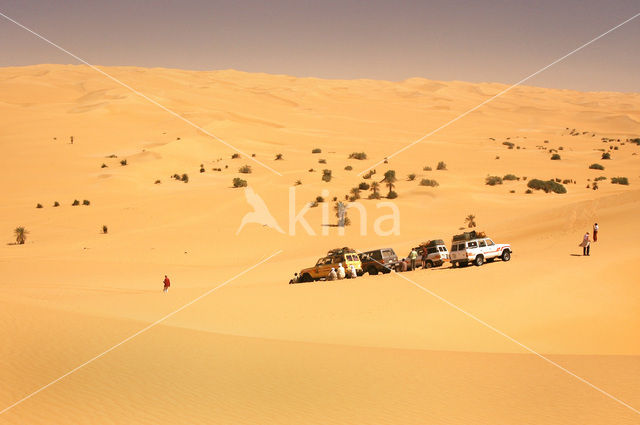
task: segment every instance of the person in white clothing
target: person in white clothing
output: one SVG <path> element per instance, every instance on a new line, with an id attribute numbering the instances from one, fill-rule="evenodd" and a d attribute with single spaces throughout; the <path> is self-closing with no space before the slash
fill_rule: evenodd
<path id="1" fill-rule="evenodd" d="M 580 246 L 583 247 L 583 256 L 589 256 L 590 254 L 590 237 L 589 232 L 586 232 L 583 238 L 583 240 Z"/>
<path id="2" fill-rule="evenodd" d="M 350 272 L 350 277 L 352 278 L 356 278 L 357 276 L 357 272 L 355 267 L 353 264 L 349 266 Z"/>
<path id="3" fill-rule="evenodd" d="M 344 279 L 346 276 L 346 272 L 343 266 L 342 267 L 342 263 L 339 263 L 338 270 L 337 268 L 337 273 L 338 279 Z"/>
<path id="4" fill-rule="evenodd" d="M 335 268 L 332 268 L 327 278 L 328 281 L 338 280 L 336 279 L 338 278 Z"/>

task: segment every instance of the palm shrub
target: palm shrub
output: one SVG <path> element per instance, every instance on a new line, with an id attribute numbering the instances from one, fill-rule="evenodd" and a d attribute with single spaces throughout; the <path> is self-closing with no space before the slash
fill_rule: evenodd
<path id="1" fill-rule="evenodd" d="M 606 152 L 602 153 L 601 159 L 604 160 L 610 160 L 611 158 L 611 156 L 609 152 Z"/>
<path id="2" fill-rule="evenodd" d="M 380 199 L 380 185 L 379 183 L 374 181 L 375 182 L 372 182 L 370 187 L 371 189 L 371 194 L 369 195 L 369 199 Z"/>
<path id="3" fill-rule="evenodd" d="M 468 228 L 472 228 L 476 227 L 476 216 L 473 214 L 469 214 L 465 219 L 465 223 L 466 223 Z"/>
<path id="4" fill-rule="evenodd" d="M 359 182 L 358 188 L 361 190 L 368 190 L 370 189 L 370 185 L 366 182 L 361 182 L 360 184 Z"/>
<path id="5" fill-rule="evenodd" d="M 383 180 L 381 182 L 385 183 L 385 184 L 389 190 L 389 192 L 387 196 L 389 198 L 392 192 L 396 195 L 391 197 L 391 199 L 396 198 L 398 194 L 392 191 L 395 187 L 395 183 L 397 180 L 395 172 L 395 170 L 389 170 L 385 172 Z"/>
<path id="6" fill-rule="evenodd" d="M 437 170 L 447 170 L 447 167 L 445 162 L 444 161 L 440 161 L 437 165 Z"/>
<path id="7" fill-rule="evenodd" d="M 20 226 L 14 230 L 14 233 L 16 237 L 16 243 L 19 244 L 24 244 L 26 240 L 26 235 L 30 233 L 24 228 L 26 227 Z"/>

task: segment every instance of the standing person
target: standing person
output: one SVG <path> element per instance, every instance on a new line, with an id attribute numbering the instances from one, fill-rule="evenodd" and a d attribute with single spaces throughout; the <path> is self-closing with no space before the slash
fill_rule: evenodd
<path id="1" fill-rule="evenodd" d="M 166 274 L 163 282 L 164 286 L 163 289 L 163 293 L 168 293 L 168 290 L 170 286 L 170 280 Z"/>
<path id="2" fill-rule="evenodd" d="M 409 257 L 411 265 L 411 271 L 415 270 L 416 266 L 416 262 L 418 255 L 417 251 L 414 249 L 411 250 Z"/>
<path id="3" fill-rule="evenodd" d="M 426 244 L 423 248 L 422 246 L 422 254 L 421 263 L 423 268 L 426 268 L 427 262 L 428 252 Z"/>
<path id="4" fill-rule="evenodd" d="M 590 237 L 589 232 L 586 232 L 583 238 L 583 240 L 580 246 L 583 247 L 583 256 L 589 256 L 590 254 Z"/>
<path id="5" fill-rule="evenodd" d="M 593 227 L 593 241 L 596 242 L 597 242 L 597 237 L 599 228 L 598 223 L 595 223 Z"/>
<path id="6" fill-rule="evenodd" d="M 343 263 L 339 263 L 337 274 L 338 279 L 344 279 L 346 276 L 346 272 L 342 264 Z"/>

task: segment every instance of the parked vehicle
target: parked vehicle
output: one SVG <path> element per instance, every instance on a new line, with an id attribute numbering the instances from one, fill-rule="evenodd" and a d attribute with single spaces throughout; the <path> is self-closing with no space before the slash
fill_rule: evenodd
<path id="1" fill-rule="evenodd" d="M 362 270 L 372 275 L 376 275 L 379 273 L 389 273 L 397 268 L 399 263 L 397 255 L 392 248 L 385 248 L 364 252 L 359 255 L 362 265 Z"/>
<path id="2" fill-rule="evenodd" d="M 299 275 L 301 282 L 310 282 L 322 279 L 326 279 L 332 268 L 338 269 L 340 262 L 347 272 L 347 276 L 349 276 L 348 271 L 353 264 L 359 277 L 364 273 L 362 269 L 362 264 L 355 250 L 346 247 L 329 251 L 327 256 L 320 258 L 314 267 L 306 268 L 300 271 Z"/>
<path id="3" fill-rule="evenodd" d="M 439 239 L 435 239 L 437 240 L 432 240 L 421 246 L 421 252 L 419 250 L 420 260 L 425 262 L 425 268 L 438 267 L 443 265 L 445 261 L 450 261 L 450 256 L 445 244 L 443 240 Z M 425 250 L 426 252 L 426 258 L 425 255 Z"/>
<path id="4" fill-rule="evenodd" d="M 454 236 L 450 255 L 452 266 L 465 266 L 472 263 L 479 267 L 486 262 L 491 262 L 497 258 L 501 258 L 504 261 L 509 261 L 513 250 L 509 244 L 496 244 L 482 232 L 477 232 L 473 231 Z"/>

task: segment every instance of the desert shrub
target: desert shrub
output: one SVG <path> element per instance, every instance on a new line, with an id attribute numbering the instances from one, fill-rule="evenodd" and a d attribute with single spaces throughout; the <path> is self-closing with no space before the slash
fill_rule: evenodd
<path id="1" fill-rule="evenodd" d="M 530 189 L 528 189 L 524 192 L 527 194 L 531 194 L 534 192 Z"/>
<path id="2" fill-rule="evenodd" d="M 80 205 L 80 201 L 76 199 L 76 200 L 73 201 L 72 206 L 76 206 Z"/>
<path id="3" fill-rule="evenodd" d="M 128 164 L 126 159 L 124 159 L 120 161 L 121 166 L 126 166 Z"/>
<path id="4" fill-rule="evenodd" d="M 312 168 L 311 168 L 307 171 L 310 172 L 314 172 L 316 171 Z"/>
<path id="5" fill-rule="evenodd" d="M 619 150 L 619 147 L 618 146 L 614 146 L 614 150 Z"/>
<path id="6" fill-rule="evenodd" d="M 629 139 L 629 142 L 634 143 L 638 145 L 640 145 L 640 138 L 635 138 L 633 139 Z"/>
<path id="7" fill-rule="evenodd" d="M 283 154 L 279 153 L 277 154 L 276 155 L 275 160 L 283 160 Z"/>
<path id="8" fill-rule="evenodd" d="M 376 174 L 376 170 L 374 169 L 370 170 L 370 171 L 363 175 L 363 179 L 369 179 L 374 175 Z"/>
<path id="9" fill-rule="evenodd" d="M 227 165 L 225 165 L 225 169 L 228 169 L 229 166 Z"/>
<path id="10" fill-rule="evenodd" d="M 241 173 L 245 174 L 249 174 L 253 172 L 252 171 L 251 166 L 247 165 L 242 165 L 244 166 L 240 167 L 238 171 Z"/>
<path id="11" fill-rule="evenodd" d="M 495 159 L 498 160 L 500 159 L 500 156 L 496 155 Z"/>
<path id="12" fill-rule="evenodd" d="M 436 180 L 430 179 L 423 179 L 420 181 L 420 185 L 422 186 L 435 187 L 439 186 L 439 184 Z"/>
<path id="13" fill-rule="evenodd" d="M 384 158 L 384 163 L 387 164 L 389 163 L 389 161 L 387 157 Z"/>
<path id="14" fill-rule="evenodd" d="M 328 169 L 325 169 L 323 170 L 322 181 L 329 182 L 331 181 L 332 177 L 332 171 Z"/>
<path id="15" fill-rule="evenodd" d="M 103 234 L 107 234 L 108 232 L 108 227 L 105 225 L 103 225 L 102 228 L 102 232 Z"/>
<path id="16" fill-rule="evenodd" d="M 367 154 L 364 152 L 352 152 L 349 156 L 350 160 L 351 158 L 359 160 L 363 160 L 367 159 Z"/>
<path id="17" fill-rule="evenodd" d="M 367 182 L 361 182 L 358 186 L 359 189 L 362 190 L 369 190 L 370 186 Z"/>
<path id="18" fill-rule="evenodd" d="M 39 202 L 36 206 L 36 208 L 41 209 L 39 208 L 43 208 L 43 205 L 40 203 Z"/>
<path id="19" fill-rule="evenodd" d="M 387 194 L 387 198 L 390 199 L 394 199 L 398 197 L 398 195 L 395 191 L 391 191 Z"/>
<path id="20" fill-rule="evenodd" d="M 561 156 L 559 154 L 555 153 L 551 156 L 551 160 L 560 160 L 561 158 Z"/>
<path id="21" fill-rule="evenodd" d="M 180 176 L 179 174 L 175 174 L 171 177 L 174 178 L 176 180 L 180 180 Z"/>
<path id="22" fill-rule="evenodd" d="M 508 147 L 508 149 L 513 149 L 515 145 L 515 144 L 511 142 L 506 141 L 502 143 L 504 145 Z"/>
<path id="23" fill-rule="evenodd" d="M 309 207 L 312 208 L 314 208 L 318 206 L 319 205 L 317 201 L 312 201 L 314 202 L 309 203 Z"/>
<path id="24" fill-rule="evenodd" d="M 544 143 L 547 144 L 549 143 L 549 140 L 544 140 Z"/>
<path id="25" fill-rule="evenodd" d="M 510 190 L 510 193 L 515 193 L 515 190 Z"/>
<path id="26" fill-rule="evenodd" d="M 189 178 L 187 174 L 185 172 L 180 178 L 181 181 L 185 183 L 188 183 L 189 182 Z"/>
<path id="27" fill-rule="evenodd" d="M 317 196 L 316 198 L 316 202 L 319 203 L 320 203 L 324 202 L 324 198 L 321 196 Z"/>
<path id="28" fill-rule="evenodd" d="M 231 157 L 231 159 L 238 159 L 240 158 L 240 154 L 238 153 L 233 153 Z"/>
<path id="29" fill-rule="evenodd" d="M 351 195 L 348 199 L 352 202 L 358 199 L 360 199 L 360 191 L 359 187 L 355 187 L 350 190 Z"/>
<path id="30" fill-rule="evenodd" d="M 604 176 L 601 176 L 597 177 L 593 180 L 598 181 L 606 180 L 606 177 Z"/>
<path id="31" fill-rule="evenodd" d="M 606 168 L 600 164 L 596 163 L 594 163 L 589 166 L 589 169 L 603 170 Z"/>
<path id="32" fill-rule="evenodd" d="M 83 199 L 82 205 L 88 206 L 90 205 L 90 201 L 85 199 L 84 201 Z"/>
<path id="33" fill-rule="evenodd" d="M 109 155 L 105 158 L 117 158 L 117 155 L 113 154 Z"/>
<path id="34" fill-rule="evenodd" d="M 485 184 L 487 185 L 494 186 L 499 184 L 503 184 L 503 180 L 501 177 L 497 176 L 487 176 L 485 180 Z"/>
<path id="35" fill-rule="evenodd" d="M 447 167 L 445 162 L 443 161 L 439 161 L 437 165 L 437 170 L 447 170 Z"/>
<path id="36" fill-rule="evenodd" d="M 562 184 L 568 184 L 572 183 L 572 180 L 570 179 L 564 179 L 563 181 L 562 179 Z"/>
<path id="37" fill-rule="evenodd" d="M 318 163 L 322 164 L 326 164 L 327 163 L 326 159 L 320 159 L 319 158 Z"/>
<path id="38" fill-rule="evenodd" d="M 319 148 L 315 148 L 312 150 L 312 154 L 318 154 L 322 152 L 323 151 Z"/>
<path id="39" fill-rule="evenodd" d="M 369 194 L 368 199 L 380 199 L 381 197 L 380 193 L 378 192 L 373 192 Z"/>
<path id="40" fill-rule="evenodd" d="M 629 185 L 628 178 L 626 177 L 613 177 L 612 176 L 611 181 L 612 184 Z"/>
<path id="41" fill-rule="evenodd" d="M 59 207 L 60 205 L 61 204 L 57 201 L 55 201 L 53 205 L 53 207 Z"/>
<path id="42" fill-rule="evenodd" d="M 101 168 L 107 168 L 108 166 L 104 163 L 102 163 Z"/>
<path id="43" fill-rule="evenodd" d="M 237 177 L 235 178 L 234 178 L 232 182 L 234 188 L 247 187 L 247 181 L 243 179 Z"/>
<path id="44" fill-rule="evenodd" d="M 344 169 L 348 171 L 354 170 L 352 169 L 354 168 L 350 165 L 346 165 Z"/>
<path id="45" fill-rule="evenodd" d="M 544 181 L 539 179 L 532 179 L 528 182 L 527 186 L 532 189 L 538 190 L 542 190 L 546 193 L 552 192 L 562 194 L 567 192 L 565 186 L 553 180 Z"/>
<path id="46" fill-rule="evenodd" d="M 518 180 L 518 177 L 516 175 L 512 174 L 507 174 L 501 179 L 505 180 L 510 181 Z"/>
<path id="47" fill-rule="evenodd" d="M 409 175 L 408 173 L 407 180 L 409 181 L 413 181 L 414 179 L 415 181 L 416 175 L 415 173 L 410 173 Z"/>
<path id="48" fill-rule="evenodd" d="M 557 148 L 559 149 L 558 150 L 562 151 L 563 149 L 563 147 L 561 146 Z"/>
<path id="49" fill-rule="evenodd" d="M 204 173 L 205 172 L 205 168 L 201 166 L 199 171 L 201 172 L 199 173 Z"/>
<path id="50" fill-rule="evenodd" d="M 423 166 L 423 171 L 432 171 L 432 168 L 429 166 L 425 166 L 424 168 Z"/>
<path id="51" fill-rule="evenodd" d="M 611 158 L 611 156 L 609 152 L 604 152 L 601 157 L 602 160 L 610 160 Z"/>
<path id="52" fill-rule="evenodd" d="M 252 152 L 251 157 L 256 157 L 256 155 L 257 154 L 253 153 Z"/>
<path id="53" fill-rule="evenodd" d="M 302 181 L 300 180 L 295 180 L 297 181 L 293 184 L 297 186 L 298 185 L 302 185 Z"/>
<path id="54" fill-rule="evenodd" d="M 156 180 L 155 180 L 154 184 L 160 184 L 161 182 L 162 181 L 158 179 Z"/>

